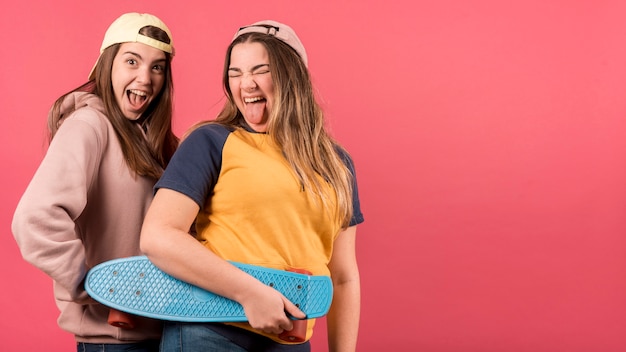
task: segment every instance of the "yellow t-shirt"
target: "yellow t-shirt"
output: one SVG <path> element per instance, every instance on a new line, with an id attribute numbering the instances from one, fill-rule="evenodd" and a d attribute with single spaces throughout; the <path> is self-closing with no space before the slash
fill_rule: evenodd
<path id="1" fill-rule="evenodd" d="M 333 250 L 333 243 L 342 228 L 334 192 L 329 186 L 328 192 L 332 195 L 330 205 L 324 206 L 321 199 L 317 199 L 304 190 L 280 150 L 266 134 L 250 132 L 242 128 L 228 128 L 220 125 L 212 124 L 197 129 L 184 140 L 157 186 L 174 189 L 189 196 L 197 202 L 201 209 L 196 220 L 197 239 L 223 259 L 282 270 L 303 269 L 313 274 L 330 276 L 328 266 Z M 246 323 L 232 323 L 237 326 L 267 336 L 280 343 L 286 343 L 274 335 L 267 335 L 253 329 Z M 314 323 L 310 321 L 307 332 L 307 341 L 311 336 Z M 357 206 L 356 219 L 361 216 Z"/>

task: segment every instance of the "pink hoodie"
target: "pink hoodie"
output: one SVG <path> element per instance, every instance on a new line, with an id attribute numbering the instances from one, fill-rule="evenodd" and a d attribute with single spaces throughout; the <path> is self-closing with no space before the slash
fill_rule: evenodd
<path id="1" fill-rule="evenodd" d="M 65 119 L 51 143 L 43 160 L 17 206 L 12 223 L 12 231 L 24 258 L 53 279 L 55 300 L 61 312 L 58 321 L 60 327 L 74 334 L 78 342 L 105 343 L 123 343 L 159 337 L 161 332 L 160 322 L 138 318 L 136 329 L 124 330 L 107 324 L 108 309 L 90 298 L 84 290 L 83 283 L 88 268 L 107 260 L 140 254 L 139 245 L 139 236 L 143 218 L 152 199 L 152 188 L 156 180 L 135 175 L 126 165 L 120 144 L 112 126 L 104 114 L 104 109 L 101 101 L 96 95 L 85 93 L 73 93 L 64 100 L 64 110 L 76 107 L 75 111 Z"/>

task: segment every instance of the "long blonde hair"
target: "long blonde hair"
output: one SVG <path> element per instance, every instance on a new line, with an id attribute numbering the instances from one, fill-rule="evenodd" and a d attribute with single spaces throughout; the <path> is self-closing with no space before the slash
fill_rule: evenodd
<path id="1" fill-rule="evenodd" d="M 340 154 L 348 155 L 346 151 L 330 136 L 326 129 L 323 111 L 316 101 L 308 70 L 294 49 L 274 36 L 257 33 L 247 33 L 236 38 L 227 49 L 223 75 L 223 88 L 228 100 L 215 120 L 202 122 L 192 127 L 188 133 L 200 126 L 210 123 L 217 123 L 230 126 L 241 126 L 244 120 L 243 116 L 237 107 L 230 89 L 228 74 L 231 53 L 234 46 L 241 43 L 254 42 L 262 44 L 268 52 L 270 63 L 269 67 L 274 87 L 274 107 L 270 112 L 267 133 L 284 153 L 286 159 L 302 185 L 303 189 L 321 198 L 324 205 L 328 207 L 334 199 L 321 182 L 327 182 L 335 190 L 340 219 L 344 227 L 348 226 L 353 210 L 352 204 L 353 176 Z"/>

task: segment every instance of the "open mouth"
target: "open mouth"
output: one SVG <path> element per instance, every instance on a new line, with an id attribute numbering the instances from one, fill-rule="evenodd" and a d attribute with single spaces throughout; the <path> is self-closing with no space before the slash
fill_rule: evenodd
<path id="1" fill-rule="evenodd" d="M 144 104 L 147 99 L 147 93 L 143 91 L 131 89 L 130 89 L 126 91 L 127 96 L 130 102 L 133 106 L 140 106 Z"/>

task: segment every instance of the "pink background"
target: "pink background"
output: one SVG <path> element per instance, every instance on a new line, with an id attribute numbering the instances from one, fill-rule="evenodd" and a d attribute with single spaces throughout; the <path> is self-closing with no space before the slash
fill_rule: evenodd
<path id="1" fill-rule="evenodd" d="M 22 260 L 9 228 L 14 207 L 44 154 L 46 112 L 56 97 L 84 82 L 96 58 L 103 33 L 111 21 L 125 11 L 151 12 L 162 18 L 172 29 L 178 56 L 174 59 L 177 134 L 200 119 L 212 118 L 223 103 L 220 80 L 224 52 L 236 27 L 266 18 L 287 22 L 297 30 L 309 53 L 310 68 L 334 135 L 350 149 L 356 163 L 365 222 L 359 229 L 358 254 L 362 276 L 363 302 L 359 351 L 623 351 L 626 347 L 626 78 L 626 4 L 621 1 L 582 0 L 470 1 L 277 0 L 255 1 L 27 1 L 8 1 L 0 12 L 0 115 L 3 127 L 0 131 L 3 194 L 0 203 L 0 276 L 3 280 L 0 298 L 2 350 L 72 351 L 74 339 L 57 327 L 50 279 Z M 312 350 L 326 351 L 324 329 L 317 329 Z"/>

